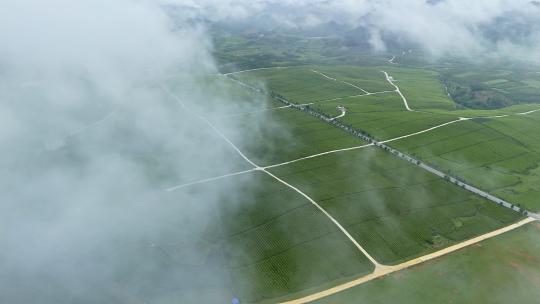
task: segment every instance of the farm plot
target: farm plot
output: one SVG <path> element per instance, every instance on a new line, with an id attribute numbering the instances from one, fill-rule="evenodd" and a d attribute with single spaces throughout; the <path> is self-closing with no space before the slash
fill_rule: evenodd
<path id="1" fill-rule="evenodd" d="M 347 111 L 345 116 L 339 120 L 344 123 L 365 131 L 379 140 L 388 139 L 409 134 L 430 128 L 456 119 L 457 117 L 450 115 L 405 111 L 401 98 L 395 93 L 385 93 L 387 94 L 374 95 L 348 98 L 341 100 L 316 103 L 312 107 L 330 116 L 336 112 L 336 107 L 341 106 L 345 107 Z"/>
<path id="2" fill-rule="evenodd" d="M 236 124 L 241 128 L 250 130 L 250 134 L 244 134 L 242 139 L 232 134 L 227 134 L 233 141 L 238 142 L 242 150 L 255 160 L 258 165 L 265 166 L 300 158 L 323 152 L 366 144 L 367 143 L 305 113 L 295 110 L 286 108 L 260 114 L 221 119 L 216 123 L 221 126 Z"/>
<path id="3" fill-rule="evenodd" d="M 315 66 L 310 68 L 321 72 L 340 81 L 345 81 L 355 85 L 369 92 L 378 92 L 394 90 L 394 87 L 389 84 L 385 79 L 385 77 L 380 68 L 368 68 L 344 66 Z"/>
<path id="4" fill-rule="evenodd" d="M 384 69 L 393 77 L 395 83 L 406 97 L 409 101 L 411 108 L 421 110 L 441 109 L 446 110 L 453 110 L 456 108 L 455 104 L 445 92 L 444 86 L 438 79 L 438 75 L 436 72 L 423 69 L 413 69 L 389 67 Z"/>
<path id="5" fill-rule="evenodd" d="M 425 172 L 411 164 L 397 159 L 391 155 L 372 147 L 357 151 L 345 152 L 296 163 L 270 170 L 288 182 L 304 190 L 327 210 L 380 262 L 386 264 L 395 264 L 472 237 L 481 233 L 493 230 L 518 219 L 519 215 L 477 197 L 436 177 Z"/>
<path id="6" fill-rule="evenodd" d="M 237 177 L 215 183 L 196 186 L 188 190 L 205 192 L 210 187 L 221 187 L 225 189 L 233 183 L 242 184 L 244 189 L 239 193 L 229 193 L 204 209 L 214 210 L 210 217 L 214 220 L 205 227 L 205 241 L 214 249 L 205 256 L 207 261 L 218 261 L 228 275 L 225 281 L 230 282 L 230 292 L 248 303 L 258 302 L 284 296 L 321 285 L 341 281 L 349 277 L 369 273 L 373 266 L 336 227 L 336 226 L 308 201 L 290 189 L 272 179 L 264 173 L 251 173 L 250 175 Z"/>
<path id="7" fill-rule="evenodd" d="M 315 66 L 299 68 L 272 69 L 249 72 L 233 75 L 243 81 L 251 83 L 267 83 L 268 89 L 283 96 L 290 101 L 298 103 L 313 103 L 310 107 L 320 111 L 331 117 L 337 114 L 336 106 L 346 106 L 347 114 L 339 120 L 361 129 L 380 139 L 387 139 L 391 137 L 401 136 L 426 129 L 458 118 L 458 116 L 448 112 L 434 113 L 412 112 L 405 113 L 403 101 L 386 80 L 382 72 L 372 68 L 355 68 Z M 358 90 L 352 94 L 340 94 L 324 95 L 330 92 L 339 93 L 339 87 L 343 85 L 348 86 L 347 90 L 354 88 L 343 83 L 342 81 L 355 85 L 372 93 L 379 92 L 375 95 L 365 95 L 366 93 Z M 318 76 L 319 85 L 307 89 L 302 80 L 304 76 L 312 78 Z M 325 73 L 326 77 L 322 76 L 314 72 Z M 423 74 L 425 83 L 429 77 Z"/>
<path id="8" fill-rule="evenodd" d="M 348 303 L 391 303 L 399 299 L 400 303 L 524 303 L 535 303 L 540 296 L 540 290 L 536 287 L 540 273 L 540 226 L 536 223 L 532 223 L 518 229 L 469 247 L 445 257 L 375 280 L 313 303 L 343 304 Z"/>
<path id="9" fill-rule="evenodd" d="M 287 68 L 285 69 L 272 69 L 255 71 L 233 75 L 233 77 L 245 82 L 253 85 L 262 86 L 263 81 L 267 90 L 277 92 L 283 96 L 289 101 L 301 104 L 330 99 L 365 94 L 362 90 L 338 81 L 331 80 L 315 72 L 308 68 Z"/>
<path id="10" fill-rule="evenodd" d="M 538 145 L 539 139 L 535 130 L 540 122 L 540 116 L 536 113 L 526 116 L 515 116 L 497 119 L 478 119 L 454 125 L 448 128 L 443 128 L 402 141 L 392 143 L 395 147 L 419 157 L 466 180 L 475 185 L 503 198 L 515 204 L 519 204 L 526 208 L 536 211 L 540 209 L 537 197 L 540 192 L 539 183 L 540 146 Z"/>

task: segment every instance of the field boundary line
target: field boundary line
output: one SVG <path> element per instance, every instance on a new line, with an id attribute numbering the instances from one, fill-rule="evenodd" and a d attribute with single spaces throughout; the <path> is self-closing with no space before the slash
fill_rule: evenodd
<path id="1" fill-rule="evenodd" d="M 468 118 L 470 119 L 490 119 L 503 118 L 520 115 L 523 116 L 531 114 L 540 111 L 540 109 L 537 109 L 528 111 L 524 112 L 512 113 L 498 115 L 490 116 L 474 116 Z"/>
<path id="2" fill-rule="evenodd" d="M 410 108 L 406 98 L 405 97 L 402 93 L 399 87 L 395 84 L 394 84 L 392 76 L 390 76 L 387 72 L 383 71 L 380 71 L 385 74 L 386 79 L 390 85 L 394 86 L 396 90 L 394 91 L 397 92 L 399 94 L 402 99 L 405 106 L 406 110 L 411 112 L 415 112 L 415 110 L 413 110 Z"/>
<path id="3" fill-rule="evenodd" d="M 336 82 L 340 82 L 355 88 L 360 90 L 366 94 L 369 94 L 369 92 L 358 86 L 348 82 L 347 81 L 339 80 L 335 78 L 329 76 L 319 71 L 315 70 L 312 69 L 311 71 L 325 78 Z"/>
<path id="4" fill-rule="evenodd" d="M 179 97 L 174 94 L 163 85 L 160 87 L 170 96 L 180 104 L 182 108 L 183 108 L 187 111 L 192 115 L 206 123 L 216 134 L 228 143 L 244 160 L 256 168 L 261 168 L 252 161 L 231 141 L 218 129 L 207 119 L 203 116 L 195 112 L 188 107 Z"/>
<path id="5" fill-rule="evenodd" d="M 234 113 L 215 116 L 212 117 L 222 118 L 226 118 L 239 116 L 255 114 L 263 112 L 272 111 L 287 108 L 291 106 L 287 105 L 284 105 L 286 106 L 280 106 L 276 107 L 266 108 L 256 110 L 245 112 Z"/>
<path id="6" fill-rule="evenodd" d="M 430 128 L 416 132 L 400 136 L 386 140 L 378 141 L 381 143 L 387 143 L 399 140 L 417 135 L 419 135 L 445 126 L 459 122 L 470 120 L 472 119 L 470 118 L 459 118 L 459 119 L 440 124 Z"/>
<path id="7" fill-rule="evenodd" d="M 220 75 L 227 75 L 225 76 L 232 75 L 248 72 L 263 70 L 278 69 L 285 69 L 290 68 L 288 66 L 284 67 L 268 67 L 251 69 L 236 71 L 234 72 L 224 73 Z"/>
<path id="8" fill-rule="evenodd" d="M 298 158 L 293 160 L 267 166 L 263 167 L 265 169 L 269 169 L 282 166 L 301 161 L 326 155 L 335 153 L 348 151 L 360 149 L 371 146 L 374 146 L 373 142 L 368 144 L 340 149 L 328 151 L 304 157 Z"/>
<path id="9" fill-rule="evenodd" d="M 171 187 L 166 189 L 167 192 L 172 192 L 180 189 L 183 188 L 194 185 L 201 184 L 226 178 L 234 176 L 241 175 L 252 172 L 256 171 L 256 168 L 252 168 L 252 169 L 241 171 L 231 173 L 218 176 L 204 179 L 186 183 L 174 186 Z"/>
<path id="10" fill-rule="evenodd" d="M 518 228 L 536 220 L 532 218 L 527 218 L 518 222 L 473 238 L 432 253 L 392 266 L 386 266 L 376 270 L 372 273 L 350 281 L 328 289 L 321 291 L 312 294 L 298 299 L 282 302 L 282 304 L 300 304 L 312 302 L 338 293 L 389 274 L 415 266 L 454 252 L 480 242 L 500 235 Z"/>
<path id="11" fill-rule="evenodd" d="M 315 201 L 309 196 L 300 190 L 296 187 L 288 183 L 274 174 L 263 169 L 263 171 L 278 181 L 292 189 L 312 203 L 315 206 L 328 218 L 334 223 L 357 248 L 359 250 L 366 256 L 375 267 L 377 269 L 383 268 L 388 266 L 383 265 L 378 262 L 359 244 L 341 224 L 331 215 Z"/>
<path id="12" fill-rule="evenodd" d="M 60 135 L 57 139 L 46 142 L 43 150 L 47 151 L 51 151 L 56 150 L 65 145 L 66 141 L 71 138 L 76 137 L 80 134 L 85 132 L 90 129 L 105 122 L 109 120 L 114 116 L 120 111 L 120 107 L 116 106 L 109 112 L 107 114 L 96 120 L 83 125 L 63 135 Z"/>
<path id="13" fill-rule="evenodd" d="M 73 137 L 85 131 L 110 119 L 119 111 L 119 107 L 115 107 L 114 109 L 101 118 L 88 124 L 81 127 L 76 130 L 71 132 L 64 136 L 64 138 Z"/>

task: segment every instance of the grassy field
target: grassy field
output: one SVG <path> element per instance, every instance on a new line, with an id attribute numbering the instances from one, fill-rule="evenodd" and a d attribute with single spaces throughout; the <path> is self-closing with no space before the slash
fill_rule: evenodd
<path id="1" fill-rule="evenodd" d="M 316 302 L 317 303 L 392 303 L 397 301 L 403 303 L 535 303 L 540 297 L 540 291 L 538 287 L 540 279 L 540 227 L 537 223 L 533 223 L 519 229 L 486 241 L 452 254 L 446 257 L 417 266 L 362 285 Z"/>

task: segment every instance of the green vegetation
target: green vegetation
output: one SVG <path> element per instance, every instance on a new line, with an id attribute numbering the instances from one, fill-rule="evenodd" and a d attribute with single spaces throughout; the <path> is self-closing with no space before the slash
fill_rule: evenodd
<path id="1" fill-rule="evenodd" d="M 351 147 L 365 144 L 367 143 L 307 114 L 296 110 L 286 108 L 277 110 L 219 120 L 219 126 L 226 126 L 234 123 L 253 131 L 245 137 L 237 140 L 240 144 L 243 151 L 258 164 L 264 166 L 271 165 L 332 150 Z M 235 141 L 234 134 L 227 134 Z M 261 126 L 260 121 L 266 122 Z"/>
<path id="2" fill-rule="evenodd" d="M 395 264 L 474 236 L 495 229 L 519 219 L 519 215 L 489 202 L 484 201 L 457 187 L 379 149 L 371 147 L 363 150 L 339 153 L 271 169 L 273 173 L 306 192 L 329 212 L 380 262 L 386 264 Z"/>
<path id="3" fill-rule="evenodd" d="M 423 69 L 401 68 L 390 67 L 384 69 L 395 79 L 395 84 L 399 86 L 402 92 L 409 101 L 411 108 L 419 110 L 430 110 L 437 109 L 448 110 L 448 111 L 456 109 L 456 105 L 447 95 L 443 84 L 438 79 L 438 72 Z"/>
<path id="4" fill-rule="evenodd" d="M 320 103 L 313 105 L 313 108 L 329 115 L 334 115 L 337 106 L 344 106 L 347 110 L 346 115 L 339 120 L 347 124 L 365 131 L 374 137 L 381 140 L 388 139 L 417 132 L 456 119 L 455 117 L 447 115 L 439 114 L 406 111 L 401 98 L 394 92 L 385 94 L 347 98 L 342 100 Z"/>
<path id="5" fill-rule="evenodd" d="M 540 152 L 539 139 L 536 132 L 540 118 L 538 112 L 525 116 L 515 116 L 496 119 L 478 119 L 471 121 L 458 123 L 448 128 L 442 128 L 398 142 L 392 143 L 395 147 L 416 155 L 422 159 L 441 168 L 452 171 L 452 173 L 477 186 L 514 203 L 535 211 L 540 210 L 540 205 L 537 199 L 539 191 L 540 179 L 538 167 L 540 163 Z"/>
<path id="6" fill-rule="evenodd" d="M 230 274 L 231 291 L 249 303 L 286 295 L 307 288 L 345 279 L 350 276 L 365 274 L 371 271 L 373 266 L 336 227 L 336 226 L 308 201 L 289 188 L 277 182 L 263 173 L 254 173 L 250 175 L 226 181 L 227 183 L 242 182 L 246 185 L 246 179 L 251 180 L 247 184 L 252 186 L 241 193 L 234 193 L 214 207 L 218 215 L 219 221 L 212 224 L 208 230 L 208 242 L 215 245 L 215 258 L 223 259 L 220 264 L 227 265 L 227 270 Z M 189 191 L 205 191 L 209 185 L 201 185 Z"/>
<path id="7" fill-rule="evenodd" d="M 538 174 L 538 153 L 540 152 L 535 135 L 538 113 L 461 122 L 392 143 L 396 147 L 410 154 L 414 155 L 479 187 L 514 203 L 533 210 L 540 210 L 536 198 L 540 190 Z M 347 110 L 346 115 L 340 119 L 343 123 L 360 129 L 380 140 L 393 138 L 413 133 L 454 120 L 461 116 L 470 117 L 493 116 L 537 110 L 533 105 L 520 105 L 497 111 L 446 109 L 451 102 L 445 95 L 435 73 L 417 69 L 402 69 L 393 67 L 386 70 L 393 76 L 412 107 L 422 106 L 418 112 L 405 111 L 402 99 L 395 93 L 386 93 L 378 95 L 339 98 L 339 94 L 334 95 L 339 100 L 329 100 L 317 101 L 310 107 L 331 117 L 337 115 L 337 106 L 344 106 Z M 377 69 L 312 67 L 294 68 L 295 78 L 301 78 L 310 75 L 312 69 L 319 70 L 341 81 L 360 84 L 360 81 L 354 82 L 353 76 L 363 78 L 364 71 L 369 82 L 376 78 Z M 280 69 L 247 73 L 243 74 L 244 79 L 264 79 L 269 73 L 274 81 L 269 83 L 269 89 L 277 92 L 294 102 L 300 102 L 292 92 L 287 96 L 282 93 L 289 81 L 289 69 Z M 302 103 L 311 98 L 315 101 L 321 94 L 316 88 L 302 97 Z M 342 83 L 325 79 L 329 84 L 332 92 L 340 92 L 337 85 Z M 428 98 L 422 98 L 422 92 L 427 92 Z M 385 83 L 384 77 L 380 76 L 380 82 Z M 330 89 L 326 86 L 321 91 Z M 287 86 L 288 92 L 293 90 Z M 251 78 L 254 73 L 257 77 Z"/>
<path id="8" fill-rule="evenodd" d="M 540 297 L 540 292 L 538 285 L 540 278 L 540 225 L 534 223 L 473 246 L 439 259 L 422 264 L 410 269 L 391 274 L 381 279 L 375 280 L 326 298 L 314 303 L 382 303 L 440 303 L 535 303 Z"/>

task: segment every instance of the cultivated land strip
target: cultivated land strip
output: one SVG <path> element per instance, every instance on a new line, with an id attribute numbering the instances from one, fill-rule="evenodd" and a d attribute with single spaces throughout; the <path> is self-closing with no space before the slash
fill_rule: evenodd
<path id="1" fill-rule="evenodd" d="M 298 193 L 308 200 L 330 220 L 334 223 L 337 227 L 357 248 L 363 254 L 375 265 L 375 269 L 385 267 L 379 263 L 362 247 L 340 223 L 313 199 L 299 189 L 290 184 L 263 168 L 259 166 L 252 161 L 231 141 L 205 117 L 198 114 L 190 109 L 183 101 L 164 86 L 162 84 L 161 88 L 181 105 L 187 112 L 204 122 L 237 152 L 243 159 L 254 167 L 251 171 L 262 171 L 274 179 Z M 236 174 L 230 174 L 229 176 L 242 174 L 240 173 Z"/>
<path id="2" fill-rule="evenodd" d="M 337 78 L 333 78 L 319 71 L 315 70 L 310 70 L 313 72 L 322 76 L 327 79 L 337 82 L 340 82 L 355 88 L 360 90 L 366 94 L 369 94 L 369 92 L 360 87 L 348 82 L 336 79 Z"/>
<path id="3" fill-rule="evenodd" d="M 171 187 L 167 189 L 166 190 L 166 191 L 171 192 L 187 187 L 199 184 L 201 184 L 218 180 L 226 178 L 256 171 L 256 167 L 252 169 L 246 170 L 232 173 L 214 177 L 209 178 L 196 181 L 183 184 L 176 186 Z"/>
<path id="4" fill-rule="evenodd" d="M 387 266 L 377 269 L 372 273 L 326 290 L 322 291 L 294 300 L 283 302 L 281 304 L 299 304 L 312 302 L 329 296 L 370 281 L 407 268 L 423 263 L 464 248 L 466 247 L 513 230 L 534 221 L 532 218 L 527 218 L 519 222 L 496 230 L 468 240 L 435 252 L 422 256 L 394 266 Z"/>

